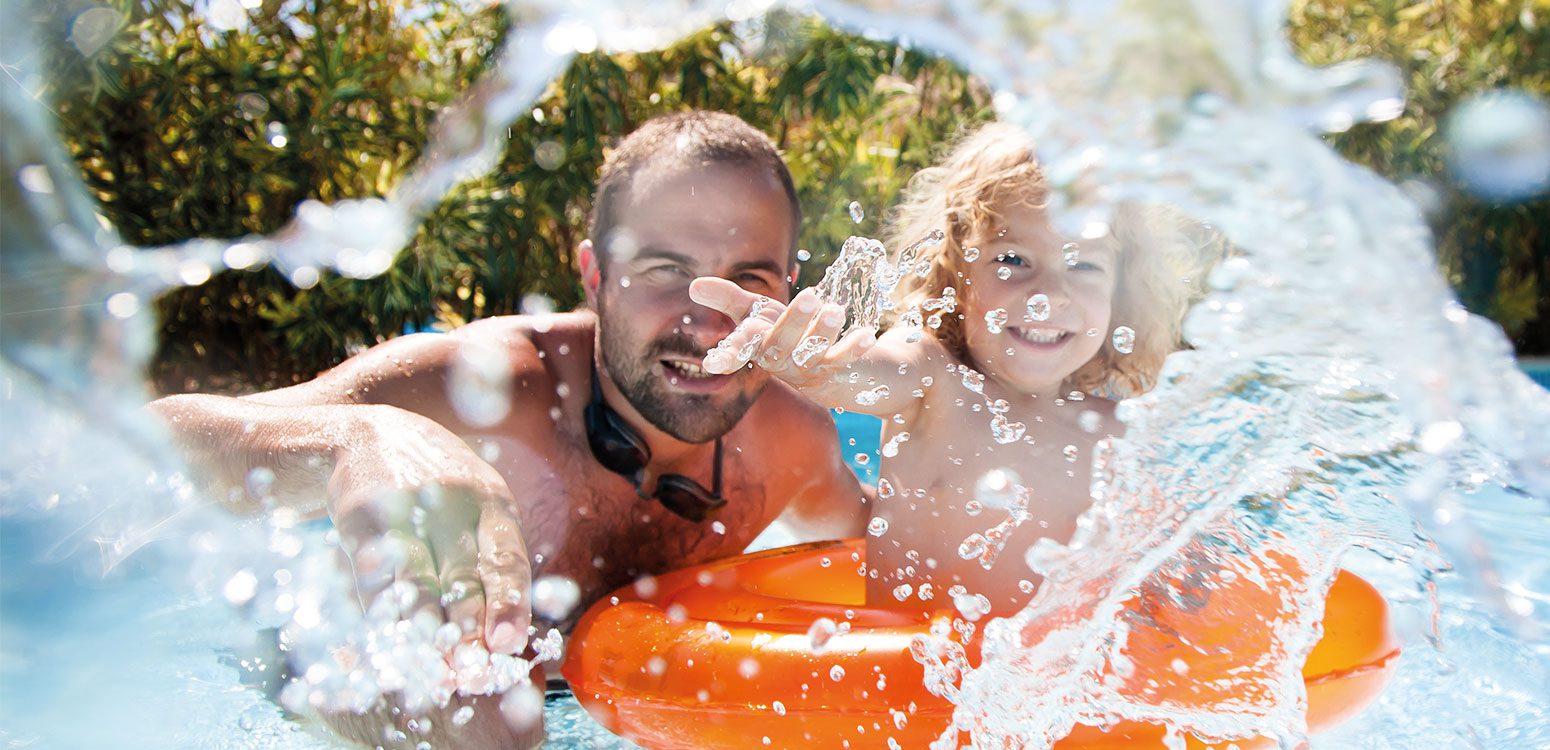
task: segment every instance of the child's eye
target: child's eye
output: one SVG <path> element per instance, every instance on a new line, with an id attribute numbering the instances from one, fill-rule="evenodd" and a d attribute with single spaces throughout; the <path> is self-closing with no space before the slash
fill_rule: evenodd
<path id="1" fill-rule="evenodd" d="M 1104 271 L 1103 267 L 1094 263 L 1086 261 L 1078 261 L 1068 266 L 1073 270 L 1082 271 Z"/>
<path id="2" fill-rule="evenodd" d="M 996 256 L 996 262 L 1007 265 L 1017 266 L 1021 266 L 1025 264 L 1024 260 L 1014 252 L 1006 252 Z"/>

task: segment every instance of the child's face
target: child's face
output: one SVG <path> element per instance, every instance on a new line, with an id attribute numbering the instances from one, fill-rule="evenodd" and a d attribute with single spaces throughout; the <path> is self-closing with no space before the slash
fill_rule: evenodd
<path id="1" fill-rule="evenodd" d="M 969 354 L 982 372 L 1018 392 L 1042 395 L 1057 394 L 1063 381 L 1098 354 L 1108 334 L 1118 261 L 1109 241 L 1079 243 L 1074 257 L 1067 258 L 1065 238 L 1054 229 L 1044 211 L 1016 205 L 997 209 L 1005 223 L 1000 227 L 983 227 L 966 240 L 965 247 L 979 247 L 980 255 L 968 265 L 965 313 L 965 337 Z M 1003 309 L 1005 322 L 999 325 L 987 324 L 987 315 Z"/>

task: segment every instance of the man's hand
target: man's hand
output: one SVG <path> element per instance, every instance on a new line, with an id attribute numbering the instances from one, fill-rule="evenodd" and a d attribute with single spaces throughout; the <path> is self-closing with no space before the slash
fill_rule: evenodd
<path id="1" fill-rule="evenodd" d="M 515 511 L 516 503 L 502 476 L 449 431 L 429 419 L 392 407 L 351 407 L 353 430 L 335 450 L 335 467 L 328 486 L 329 511 L 353 566 L 362 603 L 368 605 L 389 588 L 403 596 L 402 618 L 427 609 L 459 627 L 465 641 L 483 640 L 490 653 L 517 653 L 526 646 L 531 615 L 529 596 L 531 569 Z"/>
<path id="2" fill-rule="evenodd" d="M 690 289 L 691 298 L 698 303 L 727 315 L 739 323 L 733 332 L 706 355 L 703 365 L 706 370 L 717 374 L 733 372 L 752 361 L 794 387 L 805 388 L 820 386 L 861 356 L 876 343 L 876 331 L 859 327 L 839 339 L 846 317 L 844 308 L 835 304 L 824 304 L 814 289 L 803 290 L 787 305 L 743 289 L 730 281 L 716 277 L 703 277 L 693 280 Z"/>

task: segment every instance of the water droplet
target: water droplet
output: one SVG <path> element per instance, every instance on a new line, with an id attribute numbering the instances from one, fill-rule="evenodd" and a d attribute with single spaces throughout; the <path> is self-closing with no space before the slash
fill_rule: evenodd
<path id="1" fill-rule="evenodd" d="M 1001 308 L 997 308 L 986 312 L 984 318 L 987 330 L 993 334 L 997 334 L 1001 333 L 1008 319 L 1008 314 L 1006 310 Z"/>
<path id="2" fill-rule="evenodd" d="M 519 733 L 533 727 L 541 721 L 544 705 L 544 698 L 541 690 L 531 686 L 519 686 L 507 692 L 500 702 L 500 710 L 508 727 Z"/>
<path id="3" fill-rule="evenodd" d="M 981 253 L 980 249 L 977 247 L 968 247 L 964 249 L 963 257 L 966 262 L 973 262 L 979 258 Z"/>
<path id="4" fill-rule="evenodd" d="M 786 709 L 783 703 L 777 700 L 772 703 L 772 709 L 776 715 L 782 716 L 786 716 Z M 766 744 L 768 744 L 768 738 L 766 738 Z"/>
<path id="5" fill-rule="evenodd" d="M 987 540 L 981 533 L 974 533 L 964 539 L 958 549 L 958 556 L 965 560 L 975 560 L 983 556 L 989 546 Z"/>
<path id="6" fill-rule="evenodd" d="M 865 219 L 865 213 L 861 204 L 857 201 L 851 201 L 848 206 L 848 211 L 850 216 L 854 223 L 859 224 Z"/>
<path id="7" fill-rule="evenodd" d="M 1063 448 L 1062 452 L 1067 462 L 1075 462 L 1077 459 L 1079 454 L 1079 450 L 1076 445 L 1067 445 Z"/>
<path id="8" fill-rule="evenodd" d="M 963 386 L 974 393 L 983 393 L 984 381 L 985 376 L 965 366 L 961 372 Z"/>
<path id="9" fill-rule="evenodd" d="M 1041 293 L 1030 296 L 1026 302 L 1026 314 L 1029 320 L 1041 322 L 1049 320 L 1051 309 L 1050 301 L 1047 295 Z"/>
<path id="10" fill-rule="evenodd" d="M 879 385 L 877 387 L 857 393 L 855 399 L 857 404 L 864 406 L 874 406 L 882 399 L 887 397 L 890 393 L 888 386 L 884 385 Z"/>
<path id="11" fill-rule="evenodd" d="M 631 280 L 629 276 L 622 276 L 619 280 L 619 286 L 623 288 L 627 288 L 631 286 Z"/>
<path id="12" fill-rule="evenodd" d="M 812 622 L 807 634 L 812 650 L 819 653 L 837 632 L 836 624 L 831 618 L 819 617 Z"/>
<path id="13" fill-rule="evenodd" d="M 864 466 L 870 462 L 870 454 L 865 452 L 854 454 L 853 458 L 856 464 Z"/>
<path id="14" fill-rule="evenodd" d="M 885 478 L 879 478 L 877 486 L 877 496 L 881 499 L 892 498 L 895 494 L 895 490 L 891 482 Z"/>
<path id="15" fill-rule="evenodd" d="M 576 582 L 564 576 L 551 575 L 538 578 L 533 585 L 532 607 L 535 614 L 555 622 L 559 622 L 565 619 L 579 603 L 581 595 L 580 589 Z"/>
<path id="16" fill-rule="evenodd" d="M 797 253 L 797 258 L 799 262 L 807 262 L 812 258 L 811 253 L 805 249 L 799 249 Z"/>
<path id="17" fill-rule="evenodd" d="M 757 675 L 760 671 L 759 662 L 755 659 L 751 657 L 746 657 L 739 662 L 738 669 L 739 675 L 746 679 L 751 679 Z"/>
<path id="18" fill-rule="evenodd" d="M 1003 415 L 997 414 L 991 420 L 992 436 L 998 444 L 1009 444 L 1020 440 L 1026 432 L 1025 424 L 1021 422 L 1012 422 Z"/>
<path id="19" fill-rule="evenodd" d="M 889 525 L 887 520 L 881 517 L 873 517 L 869 523 L 867 529 L 869 534 L 874 537 L 880 537 L 887 533 Z"/>
<path id="20" fill-rule="evenodd" d="M 805 338 L 791 354 L 792 361 L 799 366 L 804 366 L 815 357 L 827 350 L 831 342 L 827 337 L 816 335 Z"/>
<path id="21" fill-rule="evenodd" d="M 964 510 L 966 514 L 972 517 L 977 516 L 983 512 L 984 508 L 983 504 L 978 500 L 971 499 L 965 502 L 964 506 Z"/>
<path id="22" fill-rule="evenodd" d="M 899 450 L 899 446 L 910 439 L 910 432 L 901 432 L 891 438 L 879 449 L 882 456 L 892 458 L 897 456 Z"/>
<path id="23" fill-rule="evenodd" d="M 1127 326 L 1122 325 L 1115 328 L 1112 337 L 1112 343 L 1115 350 L 1122 354 L 1129 354 L 1133 352 L 1134 348 L 1136 335 L 1134 330 Z"/>
<path id="24" fill-rule="evenodd" d="M 960 592 L 952 595 L 954 606 L 964 619 L 973 622 L 978 620 L 991 610 L 989 599 L 981 594 L 972 594 L 965 592 Z"/>
<path id="25" fill-rule="evenodd" d="M 1085 410 L 1079 416 L 1078 421 L 1080 429 L 1089 434 L 1095 433 L 1101 428 L 1101 415 L 1092 410 Z"/>
<path id="26" fill-rule="evenodd" d="M 277 149 L 285 148 L 288 144 L 288 130 L 285 125 L 276 121 L 267 124 L 264 138 L 271 146 Z"/>
<path id="27" fill-rule="evenodd" d="M 1187 674 L 1189 671 L 1189 666 L 1182 658 L 1176 658 L 1171 661 L 1170 667 L 1176 674 L 1183 675 Z"/>
<path id="28" fill-rule="evenodd" d="M 543 140 L 534 149 L 534 163 L 546 171 L 555 171 L 563 165 L 566 156 L 564 147 L 559 143 L 553 140 Z"/>
<path id="29" fill-rule="evenodd" d="M 1460 104 L 1447 116 L 1443 130 L 1447 144 L 1449 167 L 1466 191 L 1492 201 L 1513 202 L 1529 199 L 1550 187 L 1550 107 L 1541 99 L 1524 91 L 1500 90 L 1476 96 Z"/>
<path id="30" fill-rule="evenodd" d="M 1079 264 L 1080 249 L 1077 243 L 1071 242 L 1062 246 L 1062 254 L 1065 264 L 1069 267 Z"/>
<path id="31" fill-rule="evenodd" d="M 474 708 L 471 706 L 463 706 L 454 713 L 451 720 L 454 726 L 463 726 L 469 723 L 472 719 L 474 715 Z"/>
<path id="32" fill-rule="evenodd" d="M 1009 266 L 1002 266 L 996 269 L 996 273 L 997 277 L 1002 280 L 1006 280 L 1010 279 L 1012 272 Z"/>
<path id="33" fill-rule="evenodd" d="M 836 682 L 841 681 L 845 676 L 845 671 L 841 665 L 834 665 L 829 672 L 830 679 Z"/>
<path id="34" fill-rule="evenodd" d="M 1011 508 L 1017 500 L 1020 491 L 1021 477 L 1010 469 L 998 468 L 987 472 L 976 481 L 974 489 L 974 498 L 988 507 L 1002 509 Z"/>
<path id="35" fill-rule="evenodd" d="M 711 526 L 713 532 L 719 535 L 724 535 L 726 532 L 726 528 L 724 523 L 720 521 L 714 521 Z"/>
<path id="36" fill-rule="evenodd" d="M 137 314 L 141 308 L 141 302 L 135 294 L 128 292 L 120 292 L 110 296 L 107 300 L 105 305 L 108 313 L 117 319 L 127 319 Z"/>

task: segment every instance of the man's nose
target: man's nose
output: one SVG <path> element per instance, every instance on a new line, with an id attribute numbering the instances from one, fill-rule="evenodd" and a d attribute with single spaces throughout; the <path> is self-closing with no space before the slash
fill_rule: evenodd
<path id="1" fill-rule="evenodd" d="M 691 302 L 688 309 L 684 311 L 677 327 L 679 331 L 702 341 L 707 341 L 711 344 L 717 343 L 731 333 L 736 323 L 728 316 L 718 311 Z"/>

